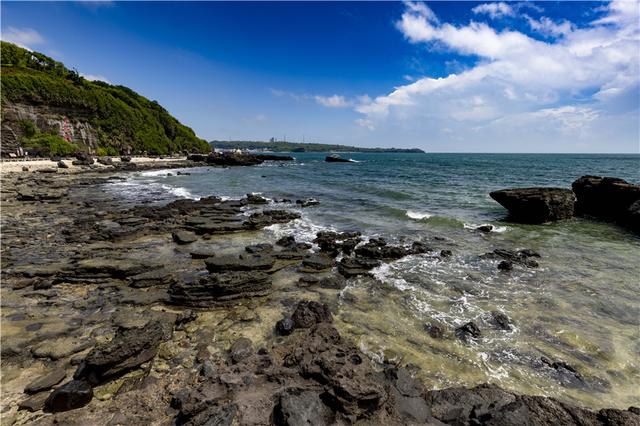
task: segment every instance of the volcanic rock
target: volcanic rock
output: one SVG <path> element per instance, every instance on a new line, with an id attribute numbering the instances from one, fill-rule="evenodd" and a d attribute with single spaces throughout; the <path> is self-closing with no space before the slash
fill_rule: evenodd
<path id="1" fill-rule="evenodd" d="M 575 195 L 571 190 L 562 188 L 533 187 L 535 188 L 525 188 L 507 189 L 491 192 L 490 196 L 508 210 L 510 219 L 517 222 L 537 224 L 571 218 L 574 213 Z"/>

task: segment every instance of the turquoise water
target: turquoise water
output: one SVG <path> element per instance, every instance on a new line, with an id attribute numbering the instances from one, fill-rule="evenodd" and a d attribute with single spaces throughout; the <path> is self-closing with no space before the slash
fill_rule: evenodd
<path id="1" fill-rule="evenodd" d="M 266 163 L 258 167 L 189 169 L 191 176 L 167 176 L 167 171 L 146 172 L 107 186 L 107 193 L 137 201 L 161 202 L 178 197 L 224 196 L 238 198 L 249 192 L 258 192 L 269 198 L 317 198 L 321 205 L 300 210 L 302 219 L 286 225 L 273 226 L 264 232 L 271 239 L 293 232 L 300 240 L 311 241 L 318 229 L 361 230 L 365 236 L 382 236 L 392 241 L 424 240 L 438 250 L 451 249 L 454 257 L 442 261 L 432 254 L 411 256 L 373 270 L 375 279 L 361 278 L 353 280 L 341 295 L 336 315 L 340 327 L 374 358 L 389 358 L 394 353 L 405 353 L 405 361 L 420 365 L 422 378 L 432 387 L 475 384 L 490 381 L 516 391 L 554 396 L 592 407 L 614 406 L 623 408 L 640 404 L 640 333 L 640 238 L 611 224 L 578 219 L 538 226 L 504 223 L 505 210 L 488 196 L 490 191 L 507 187 L 540 186 L 567 186 L 584 174 L 614 176 L 640 183 L 640 155 L 444 154 L 341 154 L 358 162 L 350 163 L 324 163 L 325 154 L 299 153 L 291 163 Z M 495 260 L 483 259 L 478 256 L 499 247 L 510 249 L 532 248 L 543 255 L 538 269 L 516 268 L 510 275 L 498 272 Z M 438 324 L 450 331 L 468 321 L 475 321 L 483 331 L 483 339 L 467 345 L 452 337 L 441 340 L 429 338 L 424 324 Z M 572 384 L 540 364 L 540 356 L 569 363 L 580 372 L 583 380 Z M 493 329 L 488 321 L 493 310 L 505 312 L 516 325 L 510 333 Z M 484 235 L 473 228 L 486 223 L 495 225 L 495 231 Z"/>

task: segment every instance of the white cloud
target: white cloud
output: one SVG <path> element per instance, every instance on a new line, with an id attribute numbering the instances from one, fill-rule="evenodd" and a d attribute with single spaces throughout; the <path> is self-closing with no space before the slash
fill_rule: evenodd
<path id="1" fill-rule="evenodd" d="M 41 45 L 46 42 L 44 38 L 37 30 L 30 28 L 21 28 L 9 27 L 4 31 L 2 31 L 1 37 L 3 41 L 10 42 L 29 50 L 33 50 L 31 46 Z"/>
<path id="2" fill-rule="evenodd" d="M 563 36 L 570 33 L 574 29 L 574 25 L 570 22 L 564 19 L 562 22 L 557 23 L 547 17 L 542 17 L 538 20 L 534 19 L 527 15 L 524 16 L 532 30 L 546 36 L 555 36 L 553 37 Z"/>
<path id="3" fill-rule="evenodd" d="M 339 95 L 326 96 L 316 95 L 315 98 L 316 102 L 326 107 L 335 108 L 343 108 L 348 107 L 353 104 L 343 96 Z"/>
<path id="4" fill-rule="evenodd" d="M 505 16 L 514 16 L 514 11 L 512 7 L 506 3 L 502 2 L 497 2 L 495 3 L 487 3 L 481 4 L 473 8 L 472 12 L 476 14 L 487 14 L 493 19 L 499 18 Z"/>
<path id="5" fill-rule="evenodd" d="M 442 77 L 425 77 L 397 88 L 368 102 L 357 102 L 354 109 L 363 115 L 358 124 L 381 131 L 384 126 L 403 126 L 408 131 L 439 136 L 442 128 L 450 129 L 451 133 L 481 140 L 483 136 L 505 140 L 509 132 L 499 133 L 496 125 L 511 129 L 514 137 L 527 132 L 540 136 L 540 131 L 530 132 L 532 128 L 543 128 L 545 137 L 559 141 L 572 137 L 595 140 L 618 129 L 607 129 L 609 122 L 621 120 L 617 136 L 629 146 L 631 139 L 638 137 L 638 92 L 640 85 L 640 28 L 638 24 L 638 2 L 614 2 L 607 6 L 605 16 L 579 29 L 569 21 L 555 22 L 547 18 L 527 21 L 534 31 L 562 37 L 546 42 L 512 30 L 498 30 L 485 23 L 470 22 L 467 26 L 442 23 L 430 16 L 428 7 L 408 6 L 396 25 L 409 42 L 449 50 L 455 53 L 479 58 L 473 67 Z M 636 111 L 635 117 L 628 111 Z"/>
<path id="6" fill-rule="evenodd" d="M 80 77 L 81 76 L 87 80 L 92 81 L 101 81 L 109 84 L 113 84 L 107 78 L 101 75 L 97 75 L 87 74 L 80 73 Z"/>

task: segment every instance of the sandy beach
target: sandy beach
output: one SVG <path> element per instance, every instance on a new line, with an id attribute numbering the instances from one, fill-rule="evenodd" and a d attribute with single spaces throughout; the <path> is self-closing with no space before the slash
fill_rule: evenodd
<path id="1" fill-rule="evenodd" d="M 72 173 L 89 170 L 86 166 L 76 166 L 72 164 L 73 158 L 66 158 L 61 160 L 69 167 L 66 169 L 62 168 L 58 168 L 58 161 L 54 161 L 49 159 L 21 159 L 9 160 L 3 159 L 0 163 L 0 171 L 2 174 L 9 173 L 19 173 L 36 171 L 46 169 L 58 169 L 59 172 Z M 146 157 L 131 157 L 131 163 L 138 165 L 160 165 L 164 163 L 169 163 L 179 161 L 185 161 L 187 157 L 168 157 L 164 158 Z M 103 169 L 111 167 L 97 162 L 92 166 L 96 169 Z M 110 157 L 114 164 L 122 163 L 120 157 Z M 28 170 L 23 170 L 25 166 Z"/>

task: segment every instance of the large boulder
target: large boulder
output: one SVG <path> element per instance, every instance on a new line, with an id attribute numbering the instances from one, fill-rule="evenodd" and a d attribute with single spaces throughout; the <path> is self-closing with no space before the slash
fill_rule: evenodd
<path id="1" fill-rule="evenodd" d="M 490 196 L 508 210 L 510 219 L 517 222 L 536 224 L 566 219 L 571 218 L 574 213 L 575 195 L 571 190 L 562 188 L 534 187 L 532 188 L 523 188 L 505 189 L 491 192 Z"/>
<path id="2" fill-rule="evenodd" d="M 93 399 L 93 391 L 91 385 L 85 381 L 79 380 L 72 380 L 52 392 L 46 400 L 44 404 L 44 410 L 52 413 L 67 411 L 79 408 L 88 404 Z"/>
<path id="3" fill-rule="evenodd" d="M 610 177 L 584 176 L 575 181 L 571 186 L 577 197 L 576 208 L 576 214 L 617 222 L 629 226 L 637 232 L 640 232 L 640 185 L 634 185 L 622 179 Z"/>

